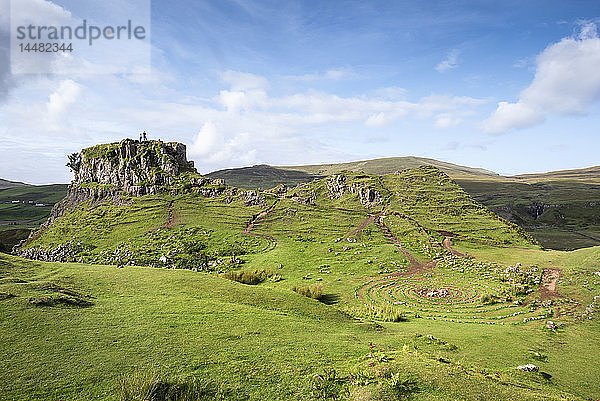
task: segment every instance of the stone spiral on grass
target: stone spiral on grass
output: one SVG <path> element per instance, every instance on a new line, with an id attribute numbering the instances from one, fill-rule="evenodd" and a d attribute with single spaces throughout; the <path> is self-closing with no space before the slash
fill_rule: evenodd
<path id="1" fill-rule="evenodd" d="M 469 277 L 458 277 L 441 273 L 436 275 L 429 274 L 413 276 L 399 275 L 388 275 L 370 281 L 357 288 L 355 294 L 356 298 L 370 309 L 396 307 L 410 316 L 438 320 L 445 320 L 462 323 L 509 324 L 522 323 L 524 317 L 531 317 L 536 311 L 510 302 L 500 301 L 507 297 L 507 289 L 498 283 L 492 283 L 482 280 Z M 482 302 L 483 294 L 499 302 L 491 305 Z"/>

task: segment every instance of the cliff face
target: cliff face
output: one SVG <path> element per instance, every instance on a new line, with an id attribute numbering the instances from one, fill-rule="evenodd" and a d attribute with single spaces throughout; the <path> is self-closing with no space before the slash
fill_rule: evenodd
<path id="1" fill-rule="evenodd" d="M 91 202 L 91 205 L 107 201 L 118 203 L 128 202 L 127 197 L 144 195 L 177 190 L 186 185 L 192 187 L 207 184 L 219 185 L 223 182 L 202 177 L 196 171 L 192 162 L 186 159 L 186 145 L 174 142 L 165 143 L 161 141 L 141 141 L 126 139 L 119 142 L 94 146 L 70 155 L 67 165 L 74 172 L 74 178 L 69 186 L 65 198 L 54 206 L 47 221 L 41 225 L 40 229 L 32 232 L 29 239 L 35 237 L 62 215 L 85 202 Z"/>
<path id="2" fill-rule="evenodd" d="M 104 144 L 84 149 L 78 153 L 68 156 L 70 160 L 68 166 L 74 171 L 75 177 L 71 184 L 72 187 L 93 185 L 112 186 L 120 189 L 132 196 L 139 196 L 147 194 L 155 194 L 165 187 L 172 185 L 179 174 L 185 172 L 197 173 L 192 163 L 186 160 L 186 148 L 184 144 L 172 142 L 166 143 L 159 141 L 141 141 L 126 139 L 118 143 Z"/>

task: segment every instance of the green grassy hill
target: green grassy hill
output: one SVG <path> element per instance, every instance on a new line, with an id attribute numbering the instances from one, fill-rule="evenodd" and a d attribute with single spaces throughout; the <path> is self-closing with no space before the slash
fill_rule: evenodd
<path id="1" fill-rule="evenodd" d="M 468 325 L 420 319 L 396 323 L 357 321 L 335 307 L 302 296 L 271 282 L 252 287 L 203 273 L 133 267 L 118 270 L 113 266 L 32 262 L 0 254 L 0 343 L 2 400 L 95 399 L 109 400 L 126 399 L 128 392 L 144 392 L 144 386 L 183 391 L 192 389 L 196 399 L 262 400 L 301 399 L 399 400 L 408 398 L 418 400 L 517 400 L 590 399 L 598 396 L 598 366 L 586 362 L 598 353 L 597 321 L 569 327 L 556 334 L 546 332 L 537 325 L 509 326 Z M 540 365 L 546 375 L 516 371 L 514 366 L 530 362 Z"/>
<path id="2" fill-rule="evenodd" d="M 31 230 L 37 228 L 46 221 L 54 204 L 58 202 L 65 196 L 67 189 L 67 184 L 56 184 L 52 185 L 32 186 L 29 185 L 0 190 L 0 252 L 7 252 L 11 250 L 13 246 L 23 239 L 27 238 Z"/>
<path id="3" fill-rule="evenodd" d="M 475 168 L 458 165 L 433 159 L 408 156 L 410 157 L 394 157 L 352 162 L 316 165 L 277 167 L 284 169 L 304 172 L 308 174 L 323 175 L 329 175 L 344 170 L 380 175 L 389 174 L 401 170 L 423 166 L 434 166 L 452 177 L 465 176 L 494 177 L 500 177 L 496 173 L 480 168 Z"/>
<path id="4" fill-rule="evenodd" d="M 545 173 L 516 175 L 512 177 L 510 177 L 518 180 L 528 182 L 555 181 L 582 181 L 592 183 L 600 183 L 600 166 L 595 166 L 593 167 L 579 169 L 556 171 Z"/>
<path id="5" fill-rule="evenodd" d="M 174 176 L 161 169 L 162 190 L 152 195 L 134 196 L 111 184 L 85 180 L 99 172 L 113 172 L 96 159 L 76 171 L 77 182 L 57 207 L 63 214 L 37 232 L 19 251 L 21 255 L 55 262 L 34 261 L 0 254 L 0 400 L 92 399 L 115 400 L 435 400 L 586 400 L 600 397 L 600 368 L 594 362 L 600 354 L 598 307 L 600 300 L 600 247 L 567 252 L 542 250 L 523 229 L 500 217 L 476 201 L 444 172 L 429 165 L 381 175 L 346 170 L 291 188 L 281 186 L 265 192 L 239 190 L 201 177 L 190 169 Z M 151 165 L 140 171 L 141 159 L 149 163 L 160 150 L 179 146 L 129 141 L 113 145 L 111 159 L 127 175 L 157 172 Z M 534 363 L 536 370 L 527 373 L 516 367 Z M 144 194 L 146 189 L 132 185 L 130 191 Z M 188 166 L 184 153 L 178 151 L 182 165 Z"/>
<path id="6" fill-rule="evenodd" d="M 220 178 L 225 180 L 227 184 L 240 188 L 266 190 L 283 184 L 289 186 L 295 186 L 299 184 L 309 182 L 316 178 L 323 177 L 320 175 L 309 174 L 301 171 L 292 170 L 264 165 L 254 165 L 256 166 L 214 171 L 205 176 L 216 179 Z"/>
<path id="7" fill-rule="evenodd" d="M 503 177 L 487 170 L 471 168 L 425 158 L 409 157 L 399 157 L 346 163 L 288 167 L 257 166 L 238 169 L 223 170 L 208 174 L 214 178 L 223 178 L 228 184 L 244 188 L 254 188 L 265 189 L 283 184 L 293 186 L 330 174 L 343 170 L 383 175 L 423 165 L 429 165 L 439 168 L 450 176 L 471 196 L 501 216 L 519 225 L 532 235 L 545 247 L 565 250 L 600 245 L 600 168 L 596 167 L 539 174 L 533 174 L 510 177 Z"/>

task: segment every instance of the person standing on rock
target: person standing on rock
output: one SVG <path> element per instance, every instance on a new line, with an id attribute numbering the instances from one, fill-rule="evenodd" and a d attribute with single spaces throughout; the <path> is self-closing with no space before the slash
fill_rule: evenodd
<path id="1" fill-rule="evenodd" d="M 147 135 L 145 130 L 142 135 L 143 135 L 143 141 L 147 141 Z"/>

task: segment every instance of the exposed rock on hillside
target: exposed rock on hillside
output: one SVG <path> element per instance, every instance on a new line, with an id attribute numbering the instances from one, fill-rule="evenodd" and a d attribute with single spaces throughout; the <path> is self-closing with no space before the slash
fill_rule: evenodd
<path id="1" fill-rule="evenodd" d="M 368 208 L 371 208 L 382 204 L 382 200 L 381 196 L 379 192 L 371 188 L 362 186 L 361 187 L 354 185 L 351 189 L 353 193 L 358 192 L 360 202 Z"/>
<path id="2" fill-rule="evenodd" d="M 330 193 L 330 197 L 334 200 L 343 196 L 346 190 L 346 177 L 340 174 L 336 174 L 327 179 L 326 182 L 327 187 Z"/>
<path id="3" fill-rule="evenodd" d="M 133 196 L 139 196 L 147 194 L 154 194 L 160 191 L 161 187 L 172 185 L 179 174 L 185 172 L 196 172 L 192 162 L 186 160 L 186 148 L 184 144 L 173 142 L 165 143 L 161 141 L 141 141 L 126 139 L 121 142 L 94 146 L 83 150 L 76 154 L 71 155 L 69 164 L 75 175 L 72 186 L 95 184 L 108 185 L 116 187 Z"/>
<path id="4" fill-rule="evenodd" d="M 74 178 L 68 188 L 65 198 L 54 206 L 47 221 L 37 230 L 32 232 L 28 240 L 37 236 L 61 216 L 82 204 L 88 202 L 91 208 L 102 202 L 121 204 L 129 202 L 132 197 L 156 194 L 160 192 L 170 192 L 193 191 L 205 197 L 216 197 L 225 193 L 233 197 L 236 193 L 235 187 L 227 189 L 223 180 L 206 178 L 198 174 L 193 165 L 186 157 L 186 145 L 175 142 L 163 142 L 159 140 L 141 141 L 125 139 L 119 142 L 93 146 L 70 155 L 67 165 L 74 172 Z M 20 244 L 14 248 L 14 253 L 35 259 L 63 261 L 67 259 L 66 250 L 58 250 L 53 253 L 44 251 L 37 255 L 34 250 L 20 250 Z M 250 202 L 257 202 L 261 200 L 254 199 Z"/>

